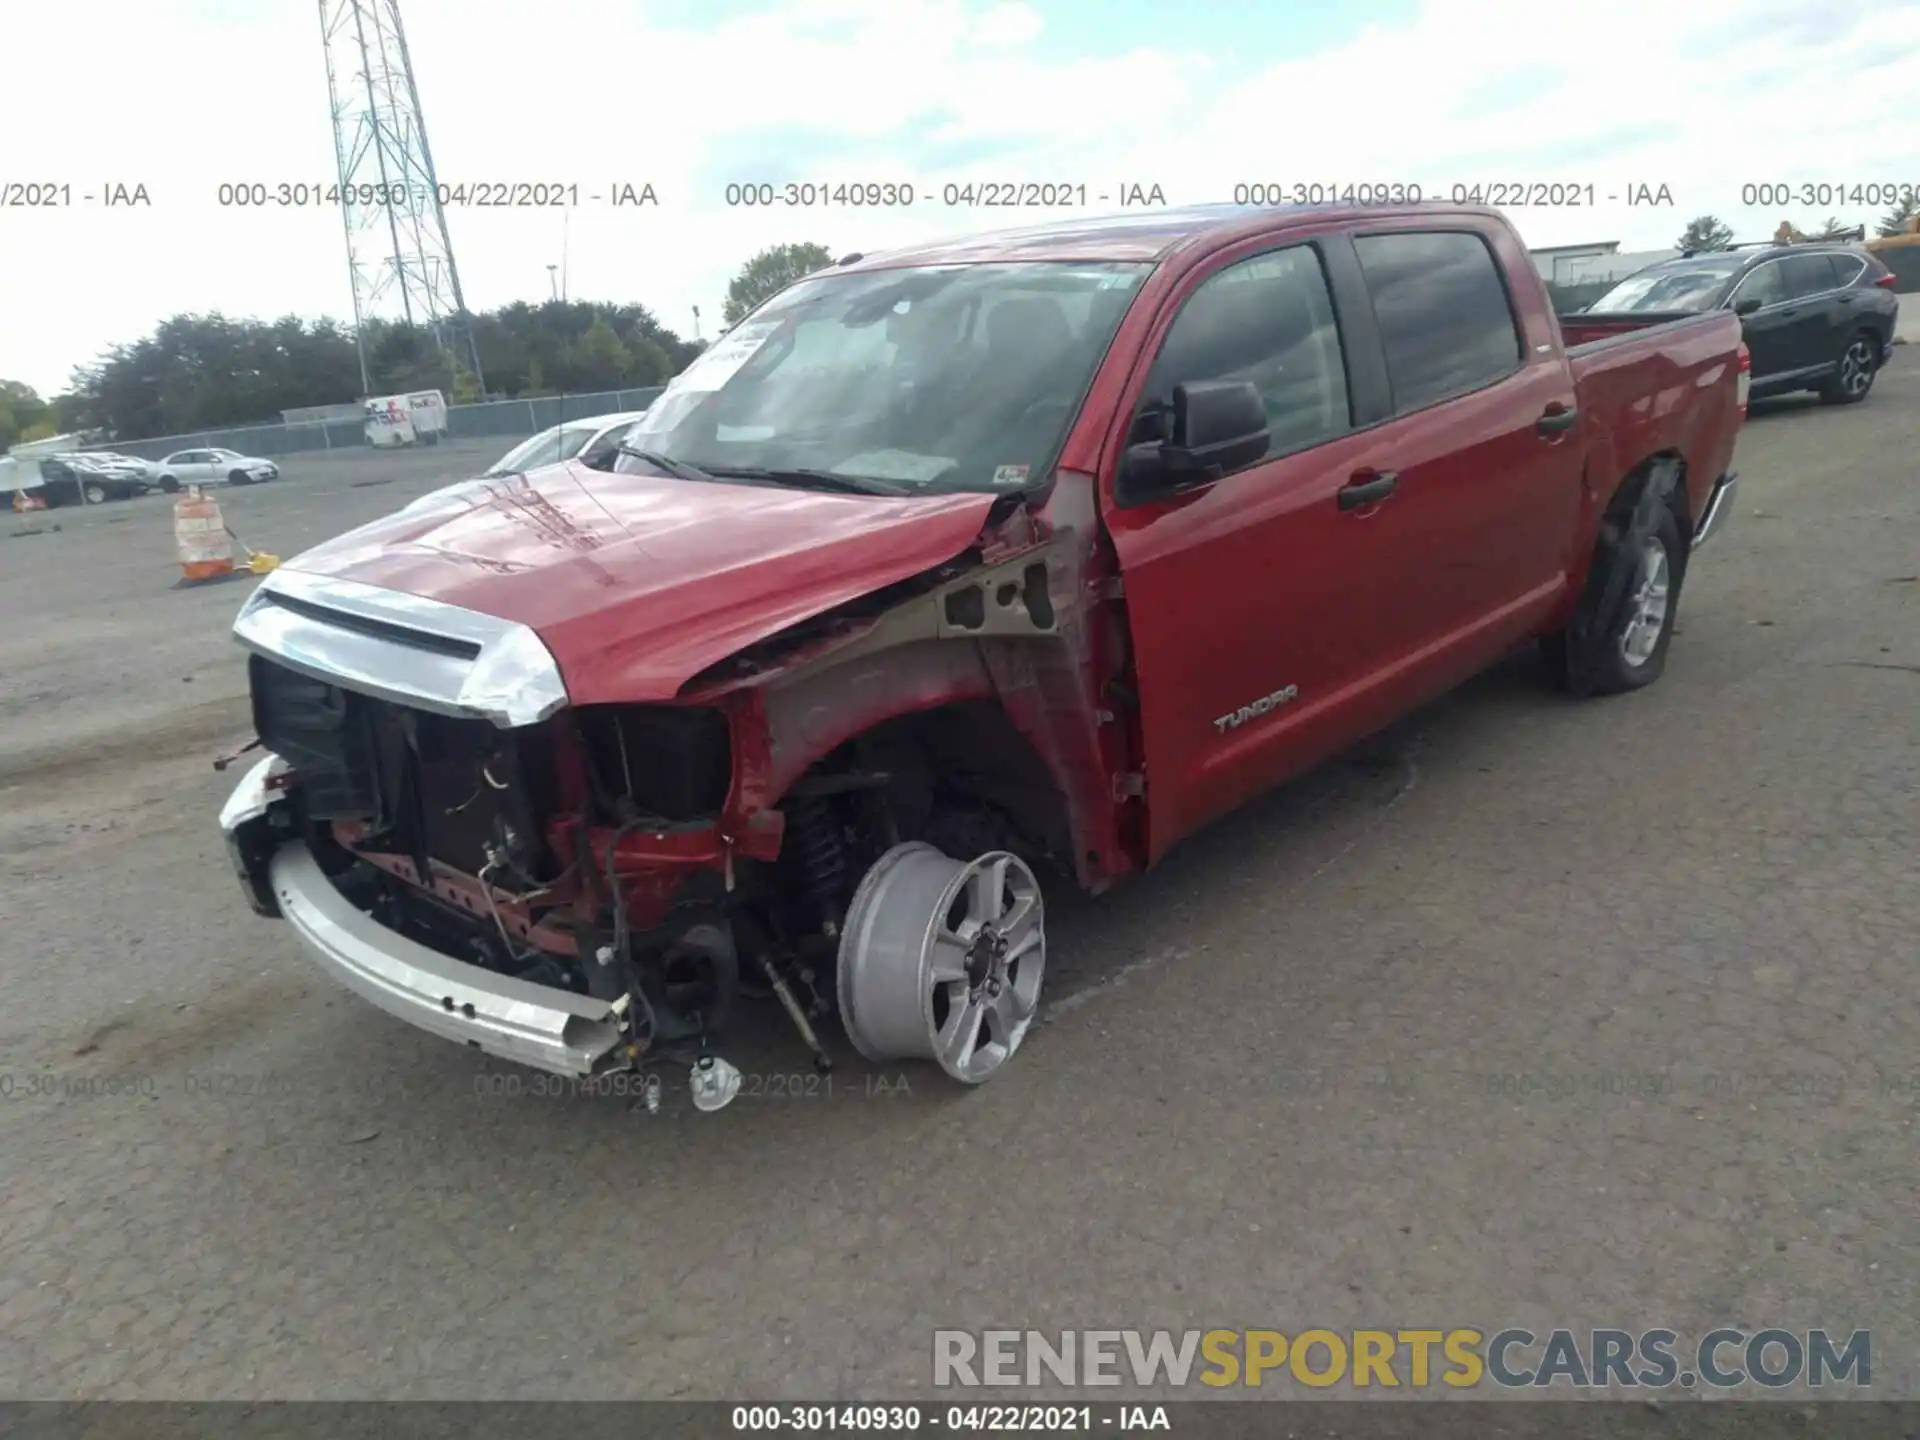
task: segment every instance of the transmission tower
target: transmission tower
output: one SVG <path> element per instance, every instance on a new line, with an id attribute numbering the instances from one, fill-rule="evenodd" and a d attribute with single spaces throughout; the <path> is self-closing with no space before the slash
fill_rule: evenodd
<path id="1" fill-rule="evenodd" d="M 470 317 L 464 302 L 397 0 L 319 0 L 363 394 L 372 390 L 364 332 L 369 319 L 396 319 L 428 330 L 449 362 L 469 369 L 483 395 L 486 389 Z"/>

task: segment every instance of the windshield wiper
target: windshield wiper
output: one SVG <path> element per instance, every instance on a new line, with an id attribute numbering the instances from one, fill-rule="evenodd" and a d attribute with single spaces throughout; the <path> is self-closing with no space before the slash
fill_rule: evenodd
<path id="1" fill-rule="evenodd" d="M 715 478 L 751 480 L 800 488 L 815 488 L 847 493 L 883 496 L 904 496 L 910 493 L 906 488 L 885 480 L 818 469 L 796 468 L 729 467 L 712 469 L 705 473 Z"/>
<path id="2" fill-rule="evenodd" d="M 656 451 L 633 447 L 623 443 L 617 447 L 618 453 L 639 459 L 676 478 L 697 481 L 708 481 L 716 478 L 713 473 L 671 458 Z"/>

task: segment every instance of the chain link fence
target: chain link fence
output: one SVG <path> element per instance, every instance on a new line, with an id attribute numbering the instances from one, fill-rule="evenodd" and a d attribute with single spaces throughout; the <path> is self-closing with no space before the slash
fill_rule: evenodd
<path id="1" fill-rule="evenodd" d="M 184 449 L 225 448 L 247 455 L 270 458 L 367 446 L 362 422 L 354 420 L 292 425 L 281 423 L 210 430 L 91 446 L 154 461 Z M 448 439 L 502 436 L 529 436 L 570 420 L 647 408 L 664 388 L 659 386 L 589 394 L 551 396 L 450 406 L 447 410 Z"/>

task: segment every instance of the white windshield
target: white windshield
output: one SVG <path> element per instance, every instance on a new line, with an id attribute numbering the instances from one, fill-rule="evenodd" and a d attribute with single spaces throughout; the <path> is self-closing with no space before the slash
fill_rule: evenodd
<path id="1" fill-rule="evenodd" d="M 704 470 L 812 471 L 875 480 L 919 490 L 1012 490 L 1042 481 L 1092 378 L 1149 265 L 1051 263 L 946 266 L 823 275 L 793 286 L 716 341 L 656 400 L 628 438 L 634 447 Z M 656 471 L 651 462 L 629 456 L 615 467 L 622 471 Z"/>

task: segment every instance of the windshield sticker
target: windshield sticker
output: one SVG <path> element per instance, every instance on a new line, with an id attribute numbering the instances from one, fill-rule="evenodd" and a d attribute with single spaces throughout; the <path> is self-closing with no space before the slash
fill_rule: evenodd
<path id="1" fill-rule="evenodd" d="M 953 467 L 957 461 L 947 457 L 930 456 L 898 450 L 878 450 L 853 456 L 830 468 L 837 473 L 916 483 L 929 483 Z"/>
<path id="2" fill-rule="evenodd" d="M 675 380 L 675 387 L 699 394 L 721 389 L 760 349 L 783 322 L 779 321 L 763 321 L 740 326 L 719 338 L 698 356 Z"/>
<path id="3" fill-rule="evenodd" d="M 1003 464 L 996 468 L 992 478 L 992 484 L 997 488 L 1021 488 L 1027 483 L 1030 467 L 1023 464 Z"/>

